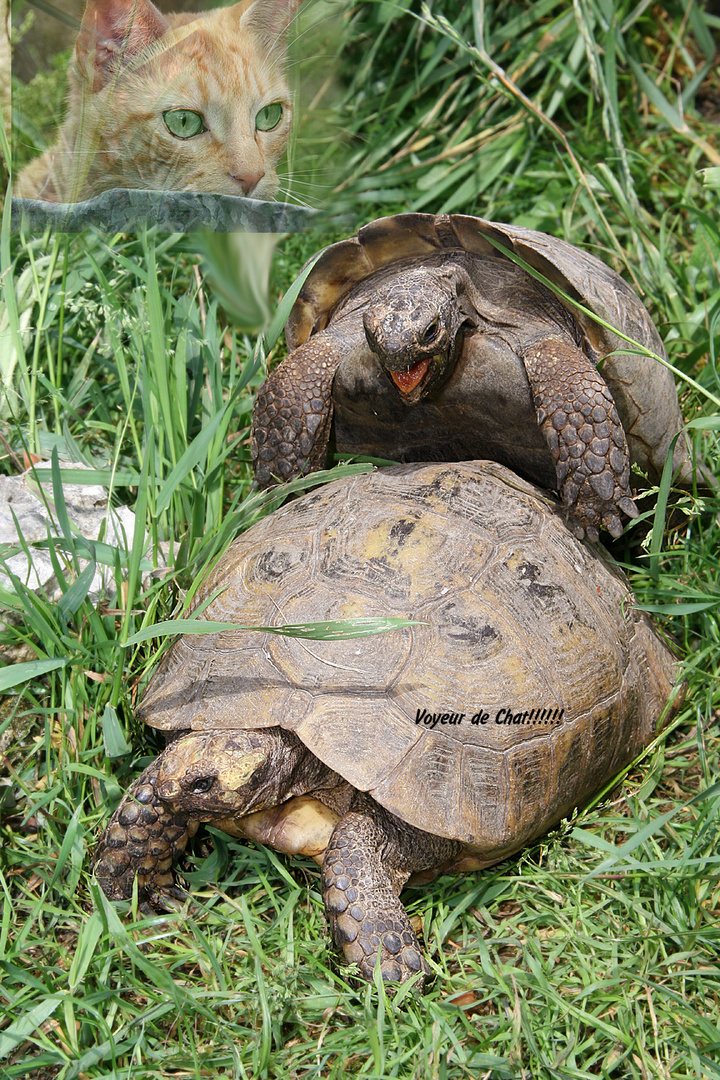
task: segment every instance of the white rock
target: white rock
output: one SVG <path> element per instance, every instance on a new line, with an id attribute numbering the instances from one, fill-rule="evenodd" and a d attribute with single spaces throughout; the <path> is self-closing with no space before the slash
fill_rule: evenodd
<path id="1" fill-rule="evenodd" d="M 21 475 L 8 477 L 0 476 L 0 552 L 3 544 L 18 547 L 18 528 L 31 552 L 31 561 L 21 549 L 2 561 L 29 589 L 41 589 L 54 601 L 62 596 L 48 551 L 33 545 L 48 539 L 48 534 L 57 537 L 62 535 L 55 510 L 51 483 L 39 484 L 34 480 L 32 470 Z M 119 548 L 124 561 L 131 545 L 135 524 L 135 514 L 126 507 L 114 508 L 109 505 L 107 490 L 98 485 L 64 484 L 63 491 L 69 520 L 81 536 L 89 540 L 98 540 L 102 534 L 103 543 Z M 98 564 L 89 593 L 90 602 L 113 598 L 115 594 L 115 576 L 113 567 Z M 74 574 L 69 554 L 57 548 L 57 556 L 71 580 Z M 0 584 L 13 591 L 12 581 L 0 564 Z M 79 559 L 80 569 L 84 569 L 88 561 Z M 84 467 L 72 462 L 72 468 Z M 151 546 L 146 538 L 145 550 Z"/>

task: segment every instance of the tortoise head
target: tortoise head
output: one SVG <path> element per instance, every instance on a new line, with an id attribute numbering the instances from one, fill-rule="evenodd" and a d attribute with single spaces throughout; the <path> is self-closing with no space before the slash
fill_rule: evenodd
<path id="1" fill-rule="evenodd" d="M 459 306 L 456 286 L 453 276 L 425 265 L 407 271 L 389 284 L 380 287 L 368 303 L 363 318 L 365 334 L 369 346 L 406 404 L 415 404 L 441 386 L 452 374 L 462 343 L 461 330 L 465 317 Z"/>
<path id="2" fill-rule="evenodd" d="M 239 817 L 256 810 L 275 805 L 284 797 L 279 790 L 285 770 L 276 768 L 279 746 L 277 728 L 251 731 L 234 730 L 190 733 L 168 746 L 159 761 L 159 770 L 155 786 L 156 796 L 175 810 L 189 812 L 193 818 L 206 821 L 225 816 Z"/>

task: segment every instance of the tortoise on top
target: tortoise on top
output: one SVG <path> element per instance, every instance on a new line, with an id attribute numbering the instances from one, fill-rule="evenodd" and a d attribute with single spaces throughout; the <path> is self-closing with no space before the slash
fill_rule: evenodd
<path id="1" fill-rule="evenodd" d="M 240 630 L 179 638 L 156 671 L 139 711 L 148 723 L 177 737 L 144 772 L 118 806 L 96 850 L 96 875 L 108 898 L 129 898 L 137 876 L 141 901 L 173 888 L 172 865 L 201 821 L 292 853 L 303 852 L 321 861 L 323 897 L 334 940 L 365 979 L 372 979 L 378 952 L 383 978 L 396 981 L 428 969 L 399 895 L 409 876 L 482 868 L 504 858 L 554 825 L 628 763 L 651 738 L 671 690 L 677 664 L 634 601 L 623 574 L 566 528 L 560 508 L 495 462 L 403 465 L 323 486 L 264 519 L 238 538 L 197 591 L 203 619 L 269 626 L 385 614 L 418 620 L 389 634 L 339 640 L 305 640 Z"/>
<path id="2" fill-rule="evenodd" d="M 602 525 L 617 537 L 622 530 L 621 513 L 637 516 L 628 480 L 631 460 L 657 482 L 672 438 L 683 426 L 672 372 L 657 361 L 640 353 L 524 271 L 504 251 L 516 254 L 593 314 L 662 357 L 664 348 L 649 315 L 632 289 L 602 262 L 565 242 L 537 232 L 458 215 L 403 214 L 366 224 L 355 237 L 330 246 L 319 257 L 303 286 L 285 328 L 290 354 L 259 389 L 254 410 L 252 456 L 260 487 L 326 466 L 334 412 L 337 450 L 403 460 L 496 459 L 546 487 L 558 489 L 577 529 L 587 529 L 593 540 Z M 674 464 L 686 462 L 687 446 L 678 439 Z"/>

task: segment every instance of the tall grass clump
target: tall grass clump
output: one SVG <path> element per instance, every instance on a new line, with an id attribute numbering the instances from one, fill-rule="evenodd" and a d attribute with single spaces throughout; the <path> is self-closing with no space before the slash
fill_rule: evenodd
<path id="1" fill-rule="evenodd" d="M 582 1078 L 700 1080 L 720 1076 L 720 629 L 720 499 L 712 487 L 680 492 L 667 477 L 612 551 L 682 660 L 688 689 L 681 710 L 640 761 L 585 809 L 519 855 L 477 875 L 448 877 L 404 895 L 436 976 L 424 992 L 355 984 L 340 967 L 327 939 L 317 867 L 207 829 L 181 864 L 193 901 L 165 914 L 108 903 L 90 877 L 90 849 L 122 792 L 160 748 L 133 711 L 166 637 L 144 639 L 148 629 L 185 612 L 196 583 L 235 535 L 281 498 L 252 492 L 248 442 L 253 391 L 284 349 L 280 335 L 301 267 L 334 233 L 281 238 L 270 265 L 268 250 L 179 236 L 13 235 L 6 217 L 0 241 L 0 480 L 32 468 L 25 485 L 45 495 L 54 528 L 0 546 L 0 864 L 0 1076 L 45 1080 L 218 1077 Z M 470 213 L 545 230 L 602 256 L 640 291 L 661 332 L 676 378 L 694 454 L 720 477 L 720 297 L 718 17 L 696 4 L 592 3 L 383 3 L 360 3 L 343 16 L 348 39 L 332 101 L 351 161 L 334 197 L 361 222 L 401 210 Z M 135 517 L 89 541 L 70 522 L 73 491 L 100 484 L 109 519 L 123 507 Z M 49 556 L 53 580 L 35 588 L 23 566 Z"/>

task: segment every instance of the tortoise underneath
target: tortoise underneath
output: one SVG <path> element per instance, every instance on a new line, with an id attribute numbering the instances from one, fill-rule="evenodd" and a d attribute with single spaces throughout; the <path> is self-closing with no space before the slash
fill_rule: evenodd
<path id="1" fill-rule="evenodd" d="M 308 854 L 321 863 L 323 898 L 334 941 L 365 979 L 371 979 L 379 952 L 382 978 L 399 981 L 430 970 L 398 894 L 412 874 L 428 879 L 446 871 L 479 869 L 505 858 L 556 824 L 636 756 L 651 738 L 671 692 L 677 664 L 636 606 L 625 578 L 601 553 L 575 538 L 564 525 L 561 507 L 499 465 L 484 462 L 401 466 L 329 484 L 280 509 L 238 538 L 196 594 L 198 605 L 219 590 L 201 617 L 253 625 L 277 625 L 383 614 L 414 618 L 418 622 L 388 634 L 323 641 L 238 631 L 181 637 L 163 659 L 142 702 L 140 713 L 150 725 L 177 736 L 137 780 L 118 806 L 97 847 L 95 872 L 110 899 L 131 897 L 136 875 L 141 900 L 157 904 L 173 889 L 172 866 L 201 821 L 287 852 Z"/>

